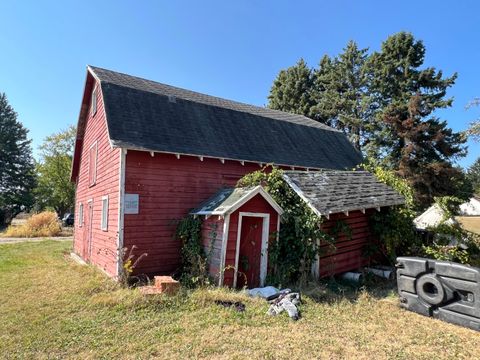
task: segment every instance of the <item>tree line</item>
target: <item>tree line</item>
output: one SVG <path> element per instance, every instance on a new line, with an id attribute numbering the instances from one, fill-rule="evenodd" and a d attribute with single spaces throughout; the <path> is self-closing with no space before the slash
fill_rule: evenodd
<path id="1" fill-rule="evenodd" d="M 343 131 L 358 151 L 362 152 L 367 162 L 394 170 L 409 182 L 414 189 L 418 206 L 423 207 L 430 205 L 436 196 L 454 195 L 466 199 L 472 195 L 472 185 L 461 168 L 455 165 L 456 161 L 467 154 L 467 133 L 455 132 L 436 115 L 438 110 L 452 107 L 453 98 L 447 96 L 447 90 L 454 85 L 457 75 L 445 76 L 441 70 L 424 66 L 426 51 L 425 45 L 410 33 L 400 32 L 389 37 L 383 42 L 379 51 L 369 52 L 368 48 L 360 48 L 355 41 L 350 41 L 338 56 L 323 56 L 317 68 L 310 68 L 302 58 L 295 65 L 280 71 L 273 83 L 268 99 L 270 108 L 303 115 Z M 470 132 L 474 135 L 477 124 L 472 125 Z"/>
<path id="2" fill-rule="evenodd" d="M 326 55 L 322 57 L 317 68 L 310 68 L 301 58 L 295 65 L 280 71 L 273 83 L 268 99 L 270 108 L 303 115 L 343 131 L 358 151 L 362 152 L 369 167 L 377 166 L 394 171 L 409 182 L 415 192 L 415 200 L 419 209 L 432 204 L 434 197 L 451 195 L 466 199 L 475 191 L 480 192 L 480 157 L 466 172 L 454 164 L 467 152 L 466 141 L 468 135 L 478 141 L 480 137 L 480 120 L 473 121 L 470 128 L 464 132 L 455 132 L 435 114 L 437 110 L 451 107 L 453 99 L 447 96 L 447 90 L 454 85 L 457 75 L 445 76 L 442 71 L 432 67 L 424 67 L 426 50 L 424 44 L 409 33 L 401 32 L 391 36 L 383 42 L 380 51 L 371 52 L 366 48 L 361 48 L 351 40 L 339 55 L 333 57 Z M 73 126 L 45 138 L 39 149 L 39 160 L 34 161 L 27 129 L 18 120 L 4 93 L 0 93 L 0 227 L 8 222 L 21 211 L 33 209 L 38 210 L 48 209 L 56 211 L 60 215 L 73 210 L 75 189 L 70 180 L 70 171 L 74 147 L 76 130 Z M 470 106 L 479 105 L 480 99 L 474 99 Z"/>
<path id="3" fill-rule="evenodd" d="M 0 227 L 8 223 L 20 212 L 34 210 L 38 211 L 47 209 L 55 211 L 60 216 L 69 211 L 73 211 L 75 191 L 74 184 L 70 182 L 70 172 L 76 133 L 75 127 L 71 126 L 66 129 L 45 138 L 39 149 L 39 158 L 36 162 L 32 155 L 31 140 L 28 139 L 28 131 L 17 118 L 17 114 L 8 102 L 5 93 L 0 93 Z"/>

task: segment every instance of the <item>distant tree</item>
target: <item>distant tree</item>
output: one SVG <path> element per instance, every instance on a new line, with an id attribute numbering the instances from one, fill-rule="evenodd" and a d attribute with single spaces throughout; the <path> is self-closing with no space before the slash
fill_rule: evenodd
<path id="1" fill-rule="evenodd" d="M 306 116 L 311 116 L 311 109 L 314 103 L 312 98 L 313 78 L 313 71 L 307 65 L 303 59 L 300 59 L 297 64 L 284 70 L 281 70 L 277 77 L 274 81 L 270 91 L 268 107 L 274 109 Z"/>
<path id="2" fill-rule="evenodd" d="M 467 177 L 471 183 L 473 187 L 474 192 L 479 195 L 480 195 L 480 156 L 467 170 Z"/>
<path id="3" fill-rule="evenodd" d="M 460 169 L 453 166 L 451 162 L 466 154 L 466 138 L 460 133 L 456 133 L 447 127 L 447 123 L 438 119 L 434 114 L 436 110 L 450 107 L 453 100 L 445 97 L 447 89 L 453 85 L 457 75 L 444 78 L 442 72 L 432 68 L 420 69 L 424 62 L 425 48 L 422 42 L 414 39 L 412 33 L 400 32 L 388 38 L 382 45 L 381 51 L 373 54 L 371 58 L 371 64 L 373 72 L 373 90 L 382 109 L 379 115 L 380 120 L 383 121 L 388 130 L 381 144 L 384 148 L 384 164 L 397 171 L 399 175 L 408 180 L 415 190 L 417 199 L 420 205 L 425 206 L 431 204 L 435 196 L 451 195 L 456 183 L 460 181 L 463 175 Z"/>
<path id="4" fill-rule="evenodd" d="M 61 216 L 67 212 L 73 210 L 74 204 L 75 190 L 74 185 L 70 180 L 70 174 L 74 148 L 76 133 L 76 129 L 73 125 L 64 130 L 53 134 L 45 138 L 43 144 L 39 147 L 40 153 L 40 160 L 36 165 L 38 176 L 38 185 L 35 191 L 36 197 L 36 204 L 39 209 L 52 208 Z"/>
<path id="5" fill-rule="evenodd" d="M 475 141 L 480 142 L 480 119 L 479 119 L 472 121 L 469 128 L 467 131 L 467 135 L 472 137 Z M 472 107 L 475 106 L 480 106 L 480 98 L 476 98 L 467 105 L 467 109 Z"/>
<path id="6" fill-rule="evenodd" d="M 369 144 L 376 124 L 374 116 L 374 105 L 370 90 L 370 74 L 368 64 L 368 49 L 360 49 L 354 41 L 350 41 L 339 56 L 332 59 L 326 55 L 321 59 L 318 70 L 315 71 L 313 97 L 315 104 L 310 112 L 313 118 L 343 131 L 358 150 L 364 150 L 365 146 Z"/>
<path id="7" fill-rule="evenodd" d="M 33 203 L 33 199 L 32 190 L 35 185 L 35 177 L 33 160 L 31 150 L 31 140 L 27 139 L 28 130 L 17 120 L 17 114 L 9 104 L 5 93 L 0 93 L 0 226 L 10 222 L 13 217 L 23 210 L 29 209 Z"/>

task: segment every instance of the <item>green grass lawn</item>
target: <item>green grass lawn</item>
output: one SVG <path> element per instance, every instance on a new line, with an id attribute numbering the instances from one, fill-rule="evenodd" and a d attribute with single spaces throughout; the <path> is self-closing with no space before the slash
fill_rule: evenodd
<path id="1" fill-rule="evenodd" d="M 186 292 L 171 298 L 158 295 L 148 298 L 143 297 L 138 291 L 121 289 L 94 268 L 77 265 L 69 259 L 70 242 L 44 242 L 0 245 L 0 358 L 79 358 L 83 359 L 116 358 L 272 358 L 304 359 L 317 358 L 446 358 L 477 358 L 480 351 L 480 333 L 428 318 L 400 309 L 393 294 L 379 296 L 386 291 L 347 291 L 343 296 L 335 295 L 321 287 L 309 290 L 310 296 L 305 296 L 302 308 L 303 318 L 297 322 L 290 321 L 287 316 L 270 317 L 265 314 L 268 308 L 266 302 L 247 298 L 241 294 L 224 290 L 207 289 Z M 243 314 L 213 304 L 214 299 L 239 299 L 247 305 Z"/>

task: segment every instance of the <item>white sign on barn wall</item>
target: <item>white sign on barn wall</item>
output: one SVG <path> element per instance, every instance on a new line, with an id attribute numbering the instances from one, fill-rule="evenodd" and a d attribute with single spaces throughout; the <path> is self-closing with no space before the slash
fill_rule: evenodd
<path id="1" fill-rule="evenodd" d="M 124 210 L 124 214 L 138 214 L 139 212 L 139 194 L 125 194 Z"/>

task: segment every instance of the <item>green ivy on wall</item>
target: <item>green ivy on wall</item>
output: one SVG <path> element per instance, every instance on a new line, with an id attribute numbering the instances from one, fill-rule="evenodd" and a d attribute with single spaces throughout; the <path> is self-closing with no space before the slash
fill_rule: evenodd
<path id="1" fill-rule="evenodd" d="M 394 265 L 397 256 L 402 255 L 417 254 L 421 245 L 413 224 L 413 220 L 415 216 L 414 205 L 414 191 L 405 179 L 398 177 L 394 171 L 370 164 L 364 164 L 362 167 L 376 176 L 377 180 L 391 187 L 399 193 L 405 198 L 405 204 L 389 208 L 375 214 L 370 219 L 374 235 L 378 238 L 379 242 L 378 250 L 383 252 L 383 255 Z"/>
<path id="2" fill-rule="evenodd" d="M 305 281 L 310 275 L 312 265 L 319 251 L 319 243 L 323 241 L 334 243 L 333 238 L 321 230 L 320 226 L 322 221 L 292 189 L 283 178 L 283 170 L 267 165 L 264 169 L 248 174 L 240 179 L 237 185 L 241 187 L 251 187 L 261 185 L 284 210 L 281 220 L 280 232 L 278 236 L 278 241 L 271 241 L 269 248 L 269 262 L 270 266 L 267 280 L 267 284 L 285 284 L 300 281 Z"/>

